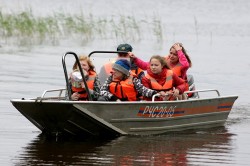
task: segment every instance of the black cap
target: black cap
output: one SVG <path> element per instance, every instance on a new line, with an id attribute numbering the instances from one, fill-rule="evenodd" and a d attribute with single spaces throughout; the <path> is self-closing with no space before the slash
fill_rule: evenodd
<path id="1" fill-rule="evenodd" d="M 121 51 L 132 52 L 133 49 L 131 45 L 126 43 L 125 44 L 121 44 L 117 47 L 117 51 Z"/>

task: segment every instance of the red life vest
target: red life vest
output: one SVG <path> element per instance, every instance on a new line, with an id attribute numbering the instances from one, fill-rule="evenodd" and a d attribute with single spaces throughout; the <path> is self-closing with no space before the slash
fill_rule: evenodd
<path id="1" fill-rule="evenodd" d="M 73 86 L 72 85 L 72 89 L 73 93 L 78 92 L 80 95 L 79 100 L 86 100 L 88 99 L 88 95 L 85 88 L 79 87 L 78 88 Z M 86 80 L 87 85 L 89 89 L 93 90 L 94 88 L 94 83 L 96 76 L 96 72 L 94 71 L 89 71 L 88 74 L 89 74 L 88 76 L 88 80 Z"/>
<path id="2" fill-rule="evenodd" d="M 137 99 L 137 93 L 134 86 L 133 81 L 133 77 L 131 74 L 126 80 L 122 81 L 118 81 L 114 80 L 110 83 L 109 88 L 110 93 L 111 93 L 118 97 L 120 100 L 125 101 L 136 101 Z"/>

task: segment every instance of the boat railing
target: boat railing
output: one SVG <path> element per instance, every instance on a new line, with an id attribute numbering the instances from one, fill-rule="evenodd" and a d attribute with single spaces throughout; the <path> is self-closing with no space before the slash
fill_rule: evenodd
<path id="1" fill-rule="evenodd" d="M 68 100 L 71 100 L 69 96 L 71 96 L 71 87 L 69 81 L 67 69 L 66 64 L 66 56 L 71 55 L 75 57 L 76 63 L 79 69 L 81 75 L 83 79 L 83 84 L 84 82 L 85 89 L 88 95 L 88 100 L 91 101 L 92 101 L 92 97 L 91 97 L 89 88 L 86 81 L 85 76 L 83 72 L 83 69 L 82 68 L 77 54 L 73 52 L 66 52 L 64 56 L 63 54 L 62 61 L 62 63 L 64 71 L 65 78 L 67 90 L 68 96 L 69 97 Z M 88 55 L 89 58 L 92 54 L 99 53 L 128 53 L 124 51 L 94 51 L 92 52 Z"/>
<path id="2" fill-rule="evenodd" d="M 42 93 L 41 97 L 38 97 L 37 100 L 41 100 L 56 99 L 60 100 L 65 99 L 65 96 L 62 96 L 64 90 L 65 92 L 66 90 L 65 88 L 61 88 L 59 89 L 54 89 L 46 90 Z M 218 90 L 214 89 L 205 89 L 203 90 L 199 90 L 189 91 L 185 91 L 184 94 L 192 93 L 196 93 L 197 94 L 195 98 L 200 98 L 200 97 L 199 93 L 204 92 L 217 92 L 215 93 L 219 96 L 217 97 L 220 97 L 220 94 Z M 58 95 L 57 96 L 47 97 L 44 96 L 50 92 L 58 92 Z M 160 94 L 156 93 L 158 94 L 153 95 L 152 100 L 152 102 L 154 102 L 156 97 L 160 96 Z M 175 99 L 178 100 L 178 98 Z"/>
<path id="3" fill-rule="evenodd" d="M 196 95 L 195 99 L 196 98 L 200 98 L 200 97 L 199 93 L 204 92 L 216 92 L 219 98 L 220 96 L 220 94 L 218 90 L 214 89 L 205 89 L 203 90 L 199 90 L 189 91 L 185 91 L 184 94 L 193 93 L 197 94 Z M 156 93 L 158 94 L 153 95 L 152 100 L 153 103 L 155 101 L 155 97 L 160 96 L 160 94 Z M 178 100 L 178 98 L 175 99 Z"/>
<path id="4" fill-rule="evenodd" d="M 155 97 L 157 97 L 161 95 L 158 93 L 152 96 L 152 102 L 156 101 L 155 100 Z M 178 100 L 178 98 L 175 99 Z M 166 96 L 168 96 L 167 94 Z"/>
<path id="5" fill-rule="evenodd" d="M 83 79 L 83 84 L 84 82 L 86 93 L 87 91 L 89 101 L 92 101 L 92 97 L 91 97 L 89 89 L 87 83 L 85 79 L 85 74 L 84 76 L 83 70 L 80 63 L 79 59 L 76 53 L 72 52 L 67 52 L 62 58 L 62 63 L 64 71 L 66 84 L 67 88 L 68 97 L 69 96 L 71 96 L 71 87 L 69 81 L 67 70 L 66 63 L 66 56 L 69 55 L 73 55 L 75 57 L 76 63 L 78 66 L 80 72 Z M 71 99 L 69 98 L 68 98 L 69 100 Z"/>
<path id="6" fill-rule="evenodd" d="M 88 57 L 90 57 L 94 54 L 99 53 L 121 53 L 126 54 L 129 52 L 123 51 L 91 51 L 93 52 L 89 53 Z"/>
<path id="7" fill-rule="evenodd" d="M 194 98 L 200 98 L 200 97 L 199 93 L 204 92 L 216 92 L 219 98 L 220 96 L 220 94 L 218 90 L 214 89 L 206 89 L 202 90 L 198 90 L 190 91 L 185 91 L 184 94 L 193 93 L 197 94 L 195 95 L 196 97 Z"/>
<path id="8" fill-rule="evenodd" d="M 64 96 L 61 95 L 65 93 L 62 93 L 67 90 L 64 88 L 60 88 L 58 89 L 54 89 L 46 90 L 42 93 L 41 97 L 37 97 L 36 99 L 37 101 L 40 100 L 38 101 L 47 100 L 53 100 L 51 99 L 56 100 L 54 99 L 61 100 L 65 100 L 66 96 L 65 98 L 65 94 Z M 49 93 L 50 93 L 52 92 L 54 94 L 53 92 L 58 92 L 58 94 L 56 95 L 47 97 L 46 95 Z"/>

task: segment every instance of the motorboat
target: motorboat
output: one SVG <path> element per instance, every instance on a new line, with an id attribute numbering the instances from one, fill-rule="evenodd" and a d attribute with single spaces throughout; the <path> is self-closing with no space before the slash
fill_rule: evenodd
<path id="1" fill-rule="evenodd" d="M 39 96 L 35 98 L 30 98 L 12 99 L 11 102 L 16 109 L 43 133 L 55 136 L 61 135 L 84 136 L 94 136 L 98 137 L 107 136 L 136 135 L 148 135 L 159 134 L 190 129 L 207 128 L 218 126 L 223 126 L 227 119 L 229 114 L 233 107 L 234 103 L 238 97 L 237 95 L 221 96 L 219 91 L 215 89 L 197 89 L 184 92 L 187 94 L 196 94 L 186 100 L 162 101 L 155 101 L 156 94 L 151 101 L 125 101 L 121 102 L 99 101 L 93 101 L 89 96 L 89 101 L 72 101 L 65 97 L 65 92 L 71 94 L 69 87 L 68 76 L 65 57 L 72 54 L 80 67 L 80 64 L 77 54 L 73 52 L 68 52 L 62 57 L 62 61 L 66 83 L 66 87 L 46 90 Z M 115 51 L 94 51 L 89 54 L 89 58 L 93 53 L 118 53 Z M 81 69 L 81 74 L 84 78 L 84 74 Z M 201 94 L 210 94 L 204 96 Z M 86 90 L 89 93 L 88 87 Z M 86 82 L 84 81 L 86 87 Z"/>

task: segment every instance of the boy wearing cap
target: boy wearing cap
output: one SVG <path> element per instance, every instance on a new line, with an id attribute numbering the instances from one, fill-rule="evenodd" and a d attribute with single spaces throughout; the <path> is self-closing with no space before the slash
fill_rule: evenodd
<path id="1" fill-rule="evenodd" d="M 117 47 L 117 51 L 124 51 L 129 53 L 118 53 L 118 55 L 117 59 L 126 59 L 130 61 L 131 65 L 130 69 L 132 73 L 134 73 L 137 77 L 137 78 L 141 80 L 142 77 L 145 76 L 144 71 L 135 64 L 132 59 L 130 60 L 129 52 L 132 52 L 133 49 L 131 45 L 126 43 L 125 44 L 121 44 Z M 102 85 L 110 74 L 111 70 L 112 72 L 112 67 L 113 63 L 111 62 L 106 64 L 101 68 L 99 75 L 99 78 L 101 82 Z"/>
<path id="2" fill-rule="evenodd" d="M 142 85 L 139 79 L 137 79 L 134 75 L 130 73 L 130 62 L 125 59 L 120 59 L 116 61 L 112 67 L 112 75 L 108 77 L 103 86 L 101 87 L 99 101 L 137 101 L 138 99 L 138 94 L 147 97 L 152 97 L 155 93 L 156 95 L 157 91 L 149 89 Z"/>

